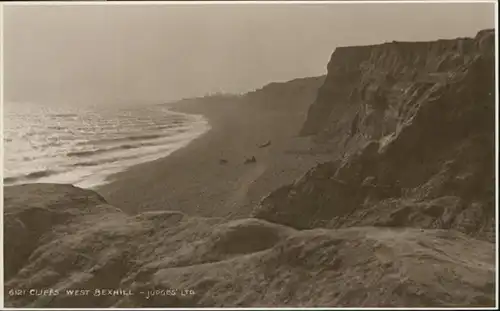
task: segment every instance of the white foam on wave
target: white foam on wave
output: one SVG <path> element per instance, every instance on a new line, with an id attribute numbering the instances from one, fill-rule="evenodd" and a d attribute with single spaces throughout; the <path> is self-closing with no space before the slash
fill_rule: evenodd
<path id="1" fill-rule="evenodd" d="M 108 177 L 114 174 L 124 171 L 129 168 L 136 165 L 157 160 L 158 159 L 163 158 L 184 147 L 200 136 L 205 133 L 211 128 L 207 120 L 202 117 L 200 118 L 193 124 L 193 128 L 187 133 L 183 134 L 182 138 L 176 139 L 172 137 L 176 140 L 173 144 L 172 141 L 163 147 L 140 148 L 140 156 L 132 159 L 118 161 L 104 166 L 97 172 L 90 174 L 88 174 L 75 183 L 76 186 L 84 188 L 95 188 L 111 182 Z"/>
<path id="2" fill-rule="evenodd" d="M 109 176 L 125 170 L 135 165 L 156 160 L 167 156 L 177 150 L 186 146 L 192 141 L 206 132 L 211 128 L 207 120 L 201 115 L 194 115 L 171 111 L 166 108 L 159 109 L 156 107 L 151 113 L 161 113 L 172 116 L 179 115 L 186 121 L 178 123 L 168 131 L 157 132 L 166 136 L 150 140 L 145 143 L 140 141 L 130 149 L 125 148 L 122 150 L 118 149 L 73 159 L 59 156 L 41 158 L 20 170 L 16 170 L 16 174 L 22 172 L 28 174 L 34 170 L 50 170 L 51 174 L 28 180 L 21 178 L 8 183 L 12 185 L 30 182 L 70 183 L 83 188 L 93 188 L 109 183 Z M 87 161 L 90 165 L 79 165 L 79 161 Z M 141 109 L 142 113 L 147 112 L 147 107 L 145 110 Z M 105 147 L 114 146 L 111 144 Z"/>

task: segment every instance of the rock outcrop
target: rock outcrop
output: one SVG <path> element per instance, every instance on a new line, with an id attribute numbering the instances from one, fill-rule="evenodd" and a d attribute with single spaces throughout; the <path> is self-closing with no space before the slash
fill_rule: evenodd
<path id="1" fill-rule="evenodd" d="M 455 229 L 472 236 L 493 242 L 495 238 L 495 177 L 495 83 L 494 73 L 495 37 L 493 29 L 478 32 L 477 37 L 431 42 L 395 42 L 372 46 L 338 48 L 333 54 L 328 66 L 328 74 L 315 102 L 310 109 L 301 134 L 310 135 L 319 143 L 333 145 L 332 161 L 319 165 L 293 184 L 281 188 L 264 199 L 254 213 L 255 217 L 301 229 L 321 227 L 334 228 L 357 226 L 377 226 Z"/>
<path id="2" fill-rule="evenodd" d="M 257 307 L 261 306 L 306 307 L 356 306 L 373 307 L 494 306 L 494 253 L 490 243 L 476 240 L 454 231 L 363 227 L 334 230 L 319 229 L 303 231 L 257 219 L 245 219 L 225 222 L 220 219 L 189 217 L 179 212 L 146 212 L 132 217 L 109 205 L 96 193 L 66 185 L 33 184 L 5 187 L 5 302 L 7 307 L 57 307 L 62 308 L 81 307 Z"/>

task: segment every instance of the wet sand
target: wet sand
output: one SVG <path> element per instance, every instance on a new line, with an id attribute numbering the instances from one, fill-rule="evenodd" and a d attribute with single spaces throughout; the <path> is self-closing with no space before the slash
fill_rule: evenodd
<path id="1" fill-rule="evenodd" d="M 119 207 L 128 213 L 137 213 L 148 210 L 173 210 L 196 216 L 202 216 L 232 218 L 246 217 L 263 196 L 282 185 L 293 181 L 318 161 L 317 156 L 310 156 L 291 151 L 290 146 L 296 151 L 299 145 L 297 135 L 306 116 L 308 107 L 313 98 L 297 97 L 296 102 L 285 106 L 272 106 L 243 97 L 216 100 L 212 99 L 202 99 L 186 100 L 170 105 L 174 111 L 204 115 L 209 121 L 211 129 L 184 147 L 164 158 L 135 166 L 123 172 L 110 177 L 112 182 L 97 189 L 109 203 Z M 256 163 L 244 163 L 250 157 L 255 157 Z M 269 146 L 261 147 L 269 142 Z"/>

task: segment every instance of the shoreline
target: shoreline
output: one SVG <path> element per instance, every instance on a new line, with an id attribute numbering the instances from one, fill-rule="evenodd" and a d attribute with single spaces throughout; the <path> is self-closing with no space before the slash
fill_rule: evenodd
<path id="1" fill-rule="evenodd" d="M 134 166 L 154 161 L 165 157 L 189 144 L 195 139 L 209 131 L 211 126 L 207 118 L 200 114 L 190 114 L 172 110 L 164 106 L 145 104 L 129 108 L 134 110 L 128 112 L 138 113 L 132 122 L 140 121 L 140 114 L 147 113 L 151 118 L 151 124 L 158 122 L 158 127 L 141 128 L 142 124 L 134 124 L 135 129 L 127 129 L 122 133 L 116 134 L 112 128 L 109 132 L 103 131 L 104 135 L 97 132 L 81 134 L 77 131 L 69 138 L 59 131 L 62 127 L 53 125 L 48 121 L 62 115 L 72 118 L 80 117 L 84 118 L 89 111 L 71 114 L 60 114 L 50 113 L 43 117 L 48 120 L 44 130 L 44 138 L 49 139 L 48 130 L 54 130 L 54 135 L 62 141 L 49 142 L 45 145 L 39 146 L 41 139 L 32 144 L 30 149 L 22 150 L 22 146 L 28 142 L 21 136 L 12 136 L 9 154 L 16 154 L 16 148 L 21 148 L 21 156 L 9 158 L 8 171 L 4 172 L 3 182 L 5 186 L 11 186 L 35 183 L 46 183 L 69 184 L 85 189 L 95 190 L 109 183 L 111 177 Z M 114 112 L 117 119 L 122 116 L 121 111 L 115 107 L 104 107 Z M 31 159 L 27 165 L 20 165 L 21 160 Z M 69 124 L 77 128 L 84 125 L 74 122 Z M 46 165 L 48 158 L 52 161 L 50 165 Z M 90 111 L 91 114 L 99 111 Z"/>
<path id="2" fill-rule="evenodd" d="M 136 166 L 145 164 L 157 161 L 163 159 L 180 150 L 187 147 L 194 141 L 200 138 L 208 133 L 212 128 L 210 121 L 204 115 L 198 114 L 191 114 L 173 110 L 168 108 L 169 112 L 182 114 L 187 115 L 198 118 L 194 123 L 203 122 L 204 131 L 194 136 L 187 140 L 187 144 L 184 140 L 183 145 L 173 150 L 167 152 L 167 154 L 152 160 L 147 160 L 143 162 L 138 163 L 127 166 L 125 166 L 120 170 L 116 172 L 111 173 L 103 177 L 101 183 L 88 187 L 80 187 L 82 188 L 97 191 L 103 187 L 112 183 L 116 181 L 117 175 L 118 175 Z M 192 130 L 197 132 L 196 126 L 200 126 L 200 124 L 194 124 Z"/>
<path id="3" fill-rule="evenodd" d="M 164 210 L 179 211 L 192 216 L 235 218 L 248 217 L 256 204 L 270 192 L 283 185 L 292 182 L 318 161 L 316 157 L 285 152 L 290 142 L 297 134 L 310 102 L 304 102 L 298 111 L 264 108 L 240 97 L 213 100 L 209 98 L 186 100 L 165 105 L 173 112 L 202 115 L 208 122 L 210 129 L 194 139 L 190 143 L 166 156 L 153 161 L 135 165 L 108 177 L 108 183 L 93 189 L 102 195 L 107 201 L 131 214 L 154 210 Z M 251 157 L 256 157 L 256 163 L 244 163 Z M 269 141 L 273 142 L 269 147 L 258 148 Z"/>
<path id="4" fill-rule="evenodd" d="M 183 112 L 175 108 L 175 104 L 165 104 L 162 106 L 167 106 L 169 111 L 176 113 L 180 113 L 201 116 L 206 120 L 208 128 L 202 133 L 190 141 L 186 145 L 179 148 L 170 153 L 155 160 L 141 163 L 125 168 L 122 171 L 114 173 L 106 177 L 106 182 L 91 189 L 105 196 L 114 196 L 115 192 L 119 192 L 118 188 L 123 186 L 124 179 L 129 181 L 129 179 L 138 176 L 133 174 L 138 170 L 140 171 L 142 167 L 146 168 L 150 168 L 157 165 L 162 166 L 166 164 L 168 158 L 185 151 L 182 150 L 188 148 L 198 140 L 202 139 L 210 133 L 213 129 L 213 123 L 206 115 Z M 128 213 L 138 213 L 142 211 L 139 209 L 125 209 L 124 211 Z"/>

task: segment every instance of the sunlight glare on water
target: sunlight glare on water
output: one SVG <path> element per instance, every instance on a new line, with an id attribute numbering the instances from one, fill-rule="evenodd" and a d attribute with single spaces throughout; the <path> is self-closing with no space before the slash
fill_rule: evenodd
<path id="1" fill-rule="evenodd" d="M 207 122 L 202 116 L 185 114 L 169 111 L 164 105 L 140 106 L 120 108 L 116 107 L 48 107 L 31 103 L 5 103 L 4 108 L 4 185 L 38 182 L 71 183 L 81 187 L 93 187 L 104 184 L 107 176 L 137 164 L 154 160 L 163 157 L 184 146 L 210 128 Z"/>

